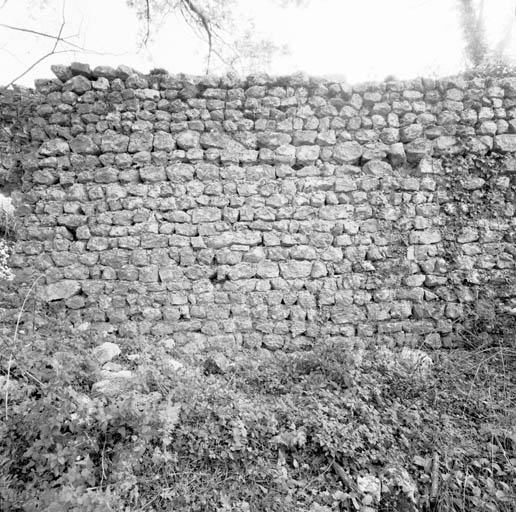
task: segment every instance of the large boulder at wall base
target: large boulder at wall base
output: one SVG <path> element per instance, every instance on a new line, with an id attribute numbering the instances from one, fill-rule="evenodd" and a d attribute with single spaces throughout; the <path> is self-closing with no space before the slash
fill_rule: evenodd
<path id="1" fill-rule="evenodd" d="M 100 364 L 104 364 L 110 361 L 119 355 L 121 352 L 120 348 L 117 344 L 109 342 L 105 342 L 93 349 L 93 354 L 95 358 Z"/>
<path id="2" fill-rule="evenodd" d="M 65 299 L 78 294 L 81 290 L 81 285 L 78 281 L 72 280 L 65 280 L 50 284 L 44 287 L 41 292 L 41 297 L 44 301 L 48 302 Z"/>
<path id="3" fill-rule="evenodd" d="M 101 373 L 101 379 L 94 383 L 91 390 L 92 396 L 102 396 L 110 398 L 114 398 L 121 395 L 125 395 L 135 387 L 137 383 L 136 374 L 129 370 L 111 371 L 103 370 Z"/>

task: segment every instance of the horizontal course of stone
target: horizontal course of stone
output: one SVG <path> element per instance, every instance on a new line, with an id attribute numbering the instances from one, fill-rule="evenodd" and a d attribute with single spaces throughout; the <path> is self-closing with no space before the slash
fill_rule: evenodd
<path id="1" fill-rule="evenodd" d="M 516 150 L 516 78 L 419 80 L 355 85 L 297 75 L 277 78 L 258 75 L 246 78 L 143 75 L 122 66 L 117 69 L 76 64 L 53 67 L 57 79 L 36 81 L 38 101 L 29 131 L 38 151 L 24 161 L 23 193 L 15 194 L 21 226 L 13 262 L 21 291 L 41 272 L 38 293 L 52 314 L 65 315 L 75 324 L 107 329 L 123 335 L 151 334 L 172 336 L 178 343 L 208 343 L 215 338 L 231 344 L 286 349 L 310 345 L 321 338 L 338 337 L 346 341 L 384 339 L 387 343 L 438 346 L 450 337 L 468 294 L 449 280 L 449 263 L 444 256 L 446 189 L 441 158 L 445 155 L 500 153 L 511 157 Z M 508 208 L 505 218 L 489 228 L 490 238 L 475 237 L 477 256 L 469 264 L 483 272 L 513 272 L 515 258 L 500 244 L 505 233 L 514 231 L 514 208 Z M 481 193 L 486 181 L 475 176 L 462 185 L 472 194 Z M 483 268 L 484 245 L 492 251 L 493 237 L 497 244 L 493 264 Z"/>

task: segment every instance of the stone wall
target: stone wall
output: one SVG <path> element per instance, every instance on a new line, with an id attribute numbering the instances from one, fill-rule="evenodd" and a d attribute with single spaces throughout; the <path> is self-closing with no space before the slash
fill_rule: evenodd
<path id="1" fill-rule="evenodd" d="M 31 121 L 34 117 L 36 106 L 43 99 L 32 90 L 23 88 L 8 89 L 0 87 L 0 194 L 7 196 L 14 187 L 20 188 L 22 173 L 22 166 L 21 162 L 37 149 L 37 143 L 30 140 L 29 128 Z"/>
<path id="2" fill-rule="evenodd" d="M 286 77 L 251 76 L 246 79 L 138 74 L 125 67 L 113 68 L 76 65 L 54 67 L 57 79 L 36 81 L 39 105 L 30 125 L 31 140 L 38 145 L 36 158 L 26 159 L 22 191 L 15 197 L 22 226 L 12 263 L 17 271 L 16 287 L 24 294 L 36 275 L 43 275 L 37 286 L 40 305 L 49 317 L 62 316 L 82 328 L 95 327 L 124 335 L 150 334 L 172 336 L 178 344 L 222 342 L 232 345 L 290 349 L 309 346 L 321 338 L 336 337 L 351 347 L 358 340 L 403 345 L 451 345 L 466 306 L 478 300 L 485 283 L 509 282 L 514 273 L 515 238 L 513 155 L 516 151 L 516 78 L 455 78 L 352 85 L 298 75 Z M 458 181 L 453 179 L 453 163 L 465 155 L 497 159 L 489 177 L 464 164 Z M 493 288 L 495 301 L 510 307 L 513 287 Z M 497 203 L 496 212 L 483 208 L 481 218 L 472 215 L 471 204 L 485 204 L 488 199 Z"/>

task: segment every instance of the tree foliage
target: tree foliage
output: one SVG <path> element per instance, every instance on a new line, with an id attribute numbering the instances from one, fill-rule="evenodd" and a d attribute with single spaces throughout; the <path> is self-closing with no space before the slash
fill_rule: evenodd
<path id="1" fill-rule="evenodd" d="M 483 5 L 476 11 L 472 0 L 458 0 L 459 15 L 465 44 L 465 52 L 469 63 L 475 67 L 483 63 L 488 53 L 488 46 L 486 40 L 484 22 L 482 14 L 483 10 Z"/>
<path id="2" fill-rule="evenodd" d="M 458 18 L 463 35 L 465 56 L 469 67 L 473 67 L 484 66 L 494 62 L 499 63 L 506 61 L 505 51 L 508 45 L 514 24 L 514 14 L 508 18 L 505 27 L 497 33 L 497 37 L 494 43 L 489 43 L 486 31 L 484 9 L 484 0 L 477 2 L 473 0 L 457 0 L 457 4 Z"/>

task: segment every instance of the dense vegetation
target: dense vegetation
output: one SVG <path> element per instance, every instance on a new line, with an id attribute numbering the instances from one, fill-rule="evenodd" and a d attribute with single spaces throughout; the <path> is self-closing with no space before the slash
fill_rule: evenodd
<path id="1" fill-rule="evenodd" d="M 95 384 L 102 370 L 91 349 L 103 340 L 53 330 L 52 334 L 20 332 L 16 342 L 8 331 L 3 333 L 0 357 L 0 509 L 13 511 L 62 511 L 211 510 L 215 511 L 446 510 L 513 510 L 516 485 L 516 347 L 509 332 L 495 343 L 468 349 L 432 352 L 430 360 L 423 352 L 397 353 L 387 349 L 349 351 L 345 345 L 320 345 L 312 351 L 285 354 L 256 351 L 230 359 L 217 346 L 202 354 L 180 350 L 172 344 L 144 340 L 128 342 L 119 358 L 107 364 L 111 370 L 131 370 L 133 376 L 119 392 L 99 393 Z"/>

